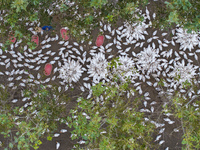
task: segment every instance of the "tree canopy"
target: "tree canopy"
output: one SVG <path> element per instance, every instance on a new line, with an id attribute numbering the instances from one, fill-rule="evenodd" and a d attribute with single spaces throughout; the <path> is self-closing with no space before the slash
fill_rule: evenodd
<path id="1" fill-rule="evenodd" d="M 100 26 L 100 20 L 104 23 L 109 23 L 114 25 L 121 19 L 128 21 L 133 22 L 137 20 L 141 21 L 144 18 L 140 15 L 140 11 L 151 1 L 147 0 L 81 0 L 70 1 L 60 0 L 55 1 L 49 0 L 2 0 L 0 3 L 0 14 L 1 12 L 0 22 L 1 40 L 8 45 L 10 44 L 8 40 L 9 32 L 15 32 L 15 36 L 18 40 L 22 39 L 24 43 L 26 43 L 31 46 L 30 39 L 32 33 L 28 29 L 27 25 L 34 27 L 47 25 L 51 25 L 55 28 L 59 24 L 62 26 L 67 26 L 71 35 L 78 40 L 85 39 L 91 39 L 91 32 L 96 29 Z M 154 2 L 156 7 L 153 11 L 157 12 L 156 13 L 156 17 L 153 24 L 157 27 L 169 27 L 175 24 L 178 24 L 191 31 L 191 30 L 198 31 L 200 27 L 200 16 L 198 13 L 200 9 L 200 2 L 195 0 L 170 0 L 168 1 Z"/>
<path id="2" fill-rule="evenodd" d="M 105 23 L 110 23 L 114 24 L 121 18 L 133 21 L 143 19 L 139 15 L 139 11 L 136 11 L 139 6 L 144 6 L 149 1 L 142 1 L 144 0 L 136 1 L 128 0 L 124 1 L 92 0 L 85 0 L 67 1 L 59 0 L 55 1 L 49 0 L 18 0 L 10 1 L 4 0 L 0 2 L 1 17 L 0 26 L 1 35 L 1 39 L 8 45 L 10 44 L 8 40 L 9 32 L 15 32 L 15 36 L 18 40 L 23 39 L 23 42 L 31 45 L 30 40 L 31 35 L 31 31 L 29 31 L 27 26 L 33 26 L 33 30 L 38 26 L 51 25 L 55 28 L 59 24 L 63 26 L 67 26 L 70 30 L 70 34 L 77 39 L 83 39 L 91 38 L 91 31 L 100 26 L 100 21 L 103 21 Z"/>
<path id="3" fill-rule="evenodd" d="M 192 0 L 164 0 L 166 1 L 162 1 L 158 4 L 159 6 L 159 8 L 156 4 L 154 9 L 157 16 L 156 17 L 154 22 L 157 27 L 165 27 L 165 28 L 173 26 L 174 24 L 179 25 L 186 29 L 190 32 L 191 31 L 199 31 L 200 27 L 200 12 L 199 14 L 200 8 L 200 1 Z"/>

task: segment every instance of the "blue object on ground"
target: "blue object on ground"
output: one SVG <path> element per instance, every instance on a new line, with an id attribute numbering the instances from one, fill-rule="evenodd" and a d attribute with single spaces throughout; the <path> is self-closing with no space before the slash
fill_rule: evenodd
<path id="1" fill-rule="evenodd" d="M 52 26 L 44 26 L 43 25 L 42 30 L 46 30 L 47 31 L 53 28 Z"/>

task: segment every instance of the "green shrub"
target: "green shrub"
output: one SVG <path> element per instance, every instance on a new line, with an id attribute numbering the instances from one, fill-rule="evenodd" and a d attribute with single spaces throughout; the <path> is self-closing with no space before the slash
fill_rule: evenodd
<path id="1" fill-rule="evenodd" d="M 200 17 L 199 13 L 200 9 L 200 5 L 199 1 L 195 0 L 167 0 L 159 3 L 157 2 L 154 3 L 159 5 L 154 9 L 155 11 L 157 16 L 156 17 L 153 24 L 157 26 L 158 27 L 166 27 L 164 28 L 172 27 L 176 24 L 177 24 L 186 29 L 188 29 L 188 32 L 195 31 L 199 31 L 200 27 Z"/>
<path id="2" fill-rule="evenodd" d="M 19 150 L 26 150 L 31 148 L 38 149 L 42 142 L 39 140 L 42 138 L 47 137 L 47 140 L 51 140 L 53 133 L 57 128 L 59 121 L 61 124 L 66 115 L 66 105 L 69 99 L 66 94 L 59 92 L 57 87 L 50 89 L 43 86 L 37 88 L 31 88 L 24 91 L 24 96 L 31 99 L 27 107 L 21 106 L 23 107 L 18 107 L 12 108 L 9 104 L 8 106 L 9 100 L 8 102 L 9 95 L 8 90 L 1 89 L 0 95 L 1 97 L 1 102 L 4 100 L 7 104 L 1 103 L 0 107 L 1 107 L 0 122 L 0 134 L 4 135 L 4 138 L 8 138 L 9 143 L 7 146 L 4 142 L 2 146 L 6 149 L 15 147 Z"/>
<path id="3" fill-rule="evenodd" d="M 89 99 L 79 98 L 78 101 L 78 106 L 74 109 L 70 111 L 71 115 L 72 116 L 68 116 L 67 121 L 70 128 L 73 128 L 72 135 L 72 140 L 77 139 L 86 141 L 86 147 L 91 149 L 95 148 L 103 150 L 124 150 L 131 149 L 129 150 L 137 149 L 139 150 L 155 148 L 155 145 L 151 143 L 152 139 L 152 135 L 156 126 L 151 123 L 144 120 L 144 114 L 139 111 L 139 107 L 143 99 L 143 96 L 139 95 L 136 91 L 131 85 L 130 81 L 125 82 L 115 82 L 116 79 L 111 79 L 111 81 L 106 83 L 101 82 L 91 88 L 93 92 L 93 97 Z M 115 66 L 113 62 L 111 62 L 113 68 Z M 127 94 L 129 95 L 127 98 Z"/>

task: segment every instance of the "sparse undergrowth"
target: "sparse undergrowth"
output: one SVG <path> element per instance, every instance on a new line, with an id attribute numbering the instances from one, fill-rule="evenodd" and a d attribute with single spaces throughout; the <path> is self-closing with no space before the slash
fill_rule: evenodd
<path id="1" fill-rule="evenodd" d="M 32 148 L 37 149 L 43 143 L 39 140 L 44 137 L 50 140 L 59 123 L 68 123 L 68 125 L 72 130 L 71 140 L 79 139 L 83 143 L 85 143 L 85 149 L 115 150 L 128 149 L 156 149 L 159 147 L 152 140 L 152 136 L 155 131 L 155 125 L 149 121 L 146 121 L 144 113 L 140 112 L 140 108 L 141 104 L 144 99 L 134 88 L 126 71 L 120 70 L 121 74 L 119 75 L 116 73 L 120 67 L 119 58 L 115 58 L 108 65 L 108 72 L 109 82 L 101 82 L 91 87 L 93 93 L 92 98 L 77 98 L 78 106 L 72 110 L 67 115 L 66 106 L 71 99 L 63 92 L 55 86 L 51 89 L 44 86 L 28 88 L 29 89 L 23 91 L 23 96 L 27 98 L 28 103 L 24 106 L 20 107 L 14 107 L 9 103 L 12 99 L 10 96 L 9 89 L 1 87 L 0 90 L 0 134 L 10 142 L 8 143 L 0 143 L 4 150 L 10 150 L 14 148 L 24 150 Z M 170 97 L 164 108 L 164 113 L 169 113 L 180 120 L 181 124 L 180 128 L 183 132 L 183 141 L 182 139 L 183 149 L 187 150 L 192 149 L 200 149 L 200 139 L 199 108 L 198 89 L 194 78 L 190 81 L 186 80 L 185 82 L 181 83 L 183 88 L 188 91 L 193 91 L 197 96 L 190 99 L 187 94 L 183 94 L 177 91 L 175 95 Z M 165 80 L 161 79 L 158 85 L 165 92 Z M 180 81 L 180 76 L 178 74 L 175 80 Z M 80 144 L 76 144 L 75 147 L 80 148 Z M 134 67 L 133 69 L 134 73 L 136 71 Z"/>
<path id="2" fill-rule="evenodd" d="M 165 106 L 164 104 L 164 108 L 163 112 L 173 116 L 178 119 L 181 123 L 181 124 L 178 128 L 179 131 L 180 129 L 183 133 L 182 140 L 182 149 L 185 150 L 189 150 L 193 149 L 197 150 L 200 149 L 200 124 L 199 120 L 200 114 L 199 104 L 200 106 L 198 84 L 195 83 L 195 78 L 190 81 L 186 80 L 186 81 L 182 83 L 182 87 L 187 91 L 185 93 L 181 93 L 181 92 L 177 90 L 174 94 L 173 96 L 168 95 L 166 91 L 166 96 L 168 96 L 168 101 Z M 195 95 L 191 97 L 187 95 L 190 91 L 191 92 L 195 93 Z M 160 83 L 161 88 L 164 86 L 163 82 L 165 81 L 163 79 Z M 180 80 L 180 77 L 175 80 Z"/>
<path id="3" fill-rule="evenodd" d="M 47 140 L 51 140 L 53 133 L 57 128 L 58 122 L 62 123 L 63 119 L 61 119 L 66 117 L 66 106 L 65 106 L 69 99 L 64 93 L 59 93 L 57 88 L 48 89 L 42 86 L 35 89 L 31 88 L 24 91 L 24 97 L 30 100 L 26 105 L 28 106 L 15 107 L 11 107 L 8 100 L 9 98 L 9 93 L 8 89 L 1 88 L 0 97 L 1 103 L 0 108 L 1 106 L 0 123 L 0 134 L 4 136 L 7 140 L 8 138 L 9 144 L 3 142 L 1 145 L 5 150 L 9 150 L 15 148 L 22 150 L 26 150 L 31 148 L 38 149 L 42 142 L 39 140 L 43 137 L 47 137 Z"/>
<path id="4" fill-rule="evenodd" d="M 151 122 L 145 121 L 143 113 L 139 111 L 139 107 L 143 99 L 143 96 L 138 94 L 138 92 L 132 87 L 128 77 L 125 82 L 117 74 L 107 74 L 111 77 L 110 82 L 105 83 L 101 82 L 96 85 L 92 87 L 93 97 L 89 99 L 80 98 L 76 101 L 78 101 L 78 106 L 74 109 L 70 111 L 71 117 L 68 116 L 67 120 L 69 124 L 69 127 L 74 129 L 72 132 L 72 139 L 79 139 L 84 140 L 81 142 L 85 142 L 87 148 L 92 149 L 111 150 L 144 149 L 149 149 L 154 148 L 155 145 L 151 143 L 152 141 L 152 135 L 154 131 L 155 127 Z M 111 61 L 109 69 L 112 73 L 112 70 L 117 68 L 120 63 L 118 63 L 118 58 Z"/>

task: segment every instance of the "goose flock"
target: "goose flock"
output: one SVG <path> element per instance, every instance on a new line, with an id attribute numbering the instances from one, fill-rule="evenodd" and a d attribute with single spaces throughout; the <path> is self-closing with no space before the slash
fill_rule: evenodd
<path id="1" fill-rule="evenodd" d="M 177 89 L 191 100 L 200 94 L 200 89 L 196 92 L 191 89 L 185 90 L 183 84 L 187 81 L 194 81 L 194 83 L 199 84 L 199 64 L 200 42 L 200 34 L 193 32 L 189 33 L 179 26 L 174 29 L 168 31 L 153 29 L 151 20 L 155 18 L 156 14 L 150 14 L 147 7 L 143 15 L 145 19 L 141 24 L 132 24 L 125 22 L 120 27 L 113 27 L 112 25 L 100 23 L 101 25 L 100 31 L 105 38 L 103 45 L 97 47 L 93 41 L 85 42 L 86 41 L 77 42 L 71 39 L 64 41 L 59 34 L 51 36 L 47 33 L 40 32 L 40 33 L 35 32 L 32 23 L 27 23 L 28 28 L 33 34 L 37 34 L 41 37 L 40 44 L 36 49 L 32 50 L 27 45 L 23 46 L 23 53 L 19 52 L 18 50 L 22 43 L 22 39 L 10 45 L 10 50 L 2 51 L 3 43 L 0 43 L 0 78 L 2 87 L 7 86 L 14 90 L 20 87 L 23 89 L 30 85 L 36 85 L 44 84 L 48 87 L 52 88 L 52 83 L 57 83 L 59 87 L 59 91 L 67 91 L 69 87 L 78 86 L 82 92 L 88 91 L 88 99 L 92 94 L 91 86 L 95 85 L 100 82 L 111 82 L 107 75 L 110 72 L 107 70 L 108 64 L 113 58 L 119 57 L 120 66 L 113 70 L 118 74 L 125 74 L 121 78 L 125 81 L 125 77 L 129 77 L 138 92 L 144 96 L 143 107 L 140 111 L 153 116 L 161 111 L 157 109 L 168 102 L 158 97 L 164 94 L 172 95 Z M 180 129 L 173 118 L 170 113 L 162 113 L 161 120 L 150 120 L 157 128 L 158 134 L 153 141 L 162 146 L 163 144 L 163 149 L 168 150 L 171 148 L 167 143 L 165 136 L 167 128 L 174 128 L 169 132 L 177 133 Z M 49 76 L 45 76 L 43 72 L 46 63 L 52 64 L 52 71 Z M 25 102 L 29 99 L 22 94 L 22 99 L 13 99 L 11 103 Z M 68 129 L 60 129 L 60 132 L 54 134 L 54 138 L 59 138 L 60 134 L 65 134 Z M 166 92 L 159 87 L 159 82 L 163 79 L 165 80 L 164 85 Z M 60 149 L 62 143 L 57 141 L 55 149 Z M 27 107 L 31 103 L 25 103 L 23 107 Z M 82 139 L 78 144 L 85 144 Z M 175 80 L 178 75 L 181 80 Z M 157 95 L 151 91 L 157 91 Z M 199 108 L 194 104 L 197 110 Z M 39 21 L 37 26 L 40 26 Z M 150 118 L 145 118 L 147 121 Z M 135 94 L 130 92 L 129 94 Z"/>

